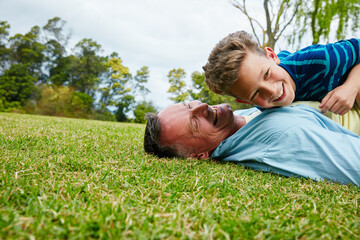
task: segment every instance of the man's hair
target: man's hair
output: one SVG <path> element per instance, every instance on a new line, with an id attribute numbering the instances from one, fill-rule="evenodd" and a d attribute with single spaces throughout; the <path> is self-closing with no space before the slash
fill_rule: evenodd
<path id="1" fill-rule="evenodd" d="M 160 118 L 159 120 L 158 114 L 152 113 L 147 113 L 144 118 L 147 119 L 147 122 L 145 130 L 144 141 L 144 148 L 145 152 L 152 154 L 159 157 L 185 157 L 189 156 L 188 152 L 185 148 L 175 144 L 171 145 L 167 145 L 165 146 L 160 143 L 161 125 Z"/>
<path id="2" fill-rule="evenodd" d="M 238 31 L 230 34 L 219 42 L 210 53 L 207 64 L 202 68 L 205 72 L 205 81 L 211 91 L 218 94 L 225 95 L 231 95 L 230 90 L 231 86 L 235 83 L 238 77 L 239 69 L 248 52 L 257 53 L 266 56 L 264 50 L 260 48 L 258 44 L 251 35 L 244 31 Z"/>

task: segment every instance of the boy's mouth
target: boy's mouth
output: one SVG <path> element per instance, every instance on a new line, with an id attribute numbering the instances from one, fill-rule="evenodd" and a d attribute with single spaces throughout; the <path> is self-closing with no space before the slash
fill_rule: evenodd
<path id="1" fill-rule="evenodd" d="M 285 93 L 285 89 L 283 84 L 282 82 L 282 87 L 280 92 L 278 96 L 274 101 L 274 102 L 283 100 L 285 98 L 286 94 Z"/>

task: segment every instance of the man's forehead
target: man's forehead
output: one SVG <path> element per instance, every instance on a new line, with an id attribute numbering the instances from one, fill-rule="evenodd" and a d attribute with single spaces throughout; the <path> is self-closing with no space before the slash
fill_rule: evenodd
<path id="1" fill-rule="evenodd" d="M 185 106 L 183 102 L 175 104 L 174 104 L 167 107 L 166 107 L 158 113 L 158 115 L 161 119 L 162 116 L 167 116 L 167 114 L 169 114 L 180 111 L 182 107 L 183 108 Z"/>

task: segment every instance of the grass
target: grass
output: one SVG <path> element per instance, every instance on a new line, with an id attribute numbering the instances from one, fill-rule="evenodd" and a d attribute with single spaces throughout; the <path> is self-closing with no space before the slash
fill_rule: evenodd
<path id="1" fill-rule="evenodd" d="M 0 113 L 0 239 L 204 239 L 360 239 L 360 187 L 294 178 L 287 178 L 273 174 L 257 172 L 235 164 L 191 159 L 161 159 L 145 154 L 142 148 L 144 125 L 107 122 L 3 113 Z"/>

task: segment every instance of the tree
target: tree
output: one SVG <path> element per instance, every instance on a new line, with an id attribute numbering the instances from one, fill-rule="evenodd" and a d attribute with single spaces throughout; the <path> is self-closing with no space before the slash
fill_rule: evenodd
<path id="1" fill-rule="evenodd" d="M 321 42 L 329 42 L 331 38 L 338 40 L 346 38 L 349 32 L 355 32 L 359 30 L 360 10 L 360 4 L 359 0 L 316 0 L 310 1 L 308 0 L 303 2 L 297 15 L 296 22 L 297 27 L 290 39 L 290 43 L 294 44 L 297 43 L 299 44 L 304 36 L 310 31 L 312 38 L 312 43 L 315 44 Z"/>
<path id="2" fill-rule="evenodd" d="M 233 6 L 240 10 L 247 18 L 251 26 L 253 34 L 257 41 L 259 45 L 263 48 L 268 46 L 274 49 L 276 43 L 287 29 L 294 19 L 299 9 L 302 0 L 264 0 L 263 3 L 264 13 L 264 17 L 266 21 L 266 26 L 262 25 L 259 20 L 259 11 L 256 12 L 257 19 L 251 15 L 248 11 L 246 4 L 246 0 L 230 0 Z"/>
<path id="3" fill-rule="evenodd" d="M 148 81 L 149 77 L 149 70 L 147 66 L 143 66 L 140 70 L 138 70 L 134 78 L 133 79 L 133 92 L 138 94 L 135 95 L 142 96 L 143 101 L 145 98 L 145 97 L 150 91 L 149 89 L 145 87 L 145 85 Z"/>
<path id="4" fill-rule="evenodd" d="M 0 21 L 0 74 L 2 74 L 6 67 L 9 59 L 9 50 L 7 47 L 8 37 L 9 33 L 8 30 L 10 27 L 10 25 L 5 21 Z"/>
<path id="5" fill-rule="evenodd" d="M 242 109 L 251 107 L 251 105 L 245 104 L 243 104 L 235 102 L 234 98 L 229 96 L 224 96 L 217 94 L 213 93 L 208 87 L 205 82 L 205 77 L 204 73 L 201 73 L 196 71 L 192 73 L 192 86 L 190 90 L 188 90 L 189 96 L 190 94 L 191 99 L 195 100 L 199 100 L 203 102 L 207 103 L 210 105 L 215 105 L 223 103 L 228 103 L 231 107 L 231 108 L 235 110 L 238 109 Z"/>
<path id="6" fill-rule="evenodd" d="M 66 48 L 70 35 L 65 36 L 63 33 L 63 28 L 66 22 L 57 17 L 54 18 L 47 21 L 49 22 L 43 27 L 45 45 L 46 47 L 45 54 L 47 63 L 45 67 L 49 72 L 48 83 L 52 83 L 58 85 L 62 85 L 70 80 L 70 71 L 72 66 L 74 62 L 75 56 L 71 55 L 66 57 Z"/>
<path id="7" fill-rule="evenodd" d="M 132 90 L 126 86 L 128 82 L 131 77 L 131 75 L 128 68 L 123 65 L 121 60 L 116 53 L 113 53 L 105 64 L 106 70 L 102 77 L 102 87 L 98 88 L 101 95 L 99 102 L 100 104 L 100 109 L 104 109 L 109 106 L 117 106 L 121 98 Z"/>
<path id="8" fill-rule="evenodd" d="M 67 105 L 67 109 L 69 113 L 70 112 L 72 117 L 87 118 L 88 118 L 92 111 L 93 107 L 93 103 L 94 101 L 92 97 L 85 93 L 81 92 L 73 92 L 71 96 L 70 100 Z"/>
<path id="9" fill-rule="evenodd" d="M 143 101 L 139 103 L 135 106 L 135 108 L 133 112 L 135 117 L 134 122 L 137 123 L 144 123 L 146 122 L 145 118 L 145 114 L 149 112 L 153 112 L 153 113 L 157 112 L 157 110 L 153 103 L 151 101 L 149 102 Z"/>
<path id="10" fill-rule="evenodd" d="M 73 87 L 77 90 L 81 92 L 85 93 L 93 97 L 97 88 L 100 83 L 100 76 L 106 71 L 106 67 L 104 63 L 106 59 L 98 55 L 102 50 L 101 45 L 90 39 L 84 39 L 77 43 L 74 49 L 76 53 L 74 54 L 77 58 L 77 62 L 75 62 L 71 72 L 72 74 L 70 80 L 69 85 Z"/>
<path id="11" fill-rule="evenodd" d="M 169 72 L 168 77 L 170 85 L 168 92 L 173 94 L 175 96 L 169 98 L 177 103 L 178 102 L 184 101 L 187 99 L 189 94 L 186 90 L 186 84 L 184 80 L 186 76 L 186 73 L 183 69 L 179 68 L 178 69 L 174 69 L 170 71 Z"/>
<path id="12" fill-rule="evenodd" d="M 128 120 L 128 118 L 126 114 L 131 108 L 135 102 L 135 100 L 134 96 L 126 94 L 120 98 L 117 103 L 117 109 L 115 113 L 116 119 L 119 122 L 127 122 Z"/>
<path id="13" fill-rule="evenodd" d="M 76 56 L 72 55 L 68 55 L 70 56 L 60 57 L 56 59 L 56 60 L 51 63 L 49 71 L 49 77 L 47 81 L 48 84 L 52 84 L 60 86 L 70 85 L 71 80 L 76 72 L 76 67 L 78 66 L 79 60 Z"/>
<path id="14" fill-rule="evenodd" d="M 36 81 L 44 81 L 45 78 L 42 67 L 45 60 L 44 49 L 45 51 L 45 45 L 41 43 L 39 39 L 40 29 L 38 26 L 34 26 L 29 32 L 24 35 L 20 34 L 17 34 L 9 39 L 10 45 L 9 49 L 10 53 L 10 60 L 11 64 L 20 64 L 28 68 L 28 73 L 36 79 Z"/>
<path id="15" fill-rule="evenodd" d="M 4 75 L 0 76 L 0 102 L 2 102 L 2 107 L 0 105 L 0 108 L 17 108 L 24 106 L 25 102 L 30 98 L 33 93 L 35 87 L 34 84 L 35 79 L 29 72 L 29 67 L 25 64 L 13 64 L 9 69 L 5 71 Z"/>
<path id="16" fill-rule="evenodd" d="M 333 37 L 338 40 L 346 37 L 349 32 L 356 32 L 359 28 L 359 16 L 360 5 L 359 0 L 263 0 L 263 5 L 265 24 L 261 23 L 258 11 L 256 12 L 257 16 L 253 16 L 248 12 L 247 3 L 250 1 L 242 0 L 229 0 L 233 6 L 239 9 L 247 18 L 250 24 L 254 36 L 262 48 L 268 46 L 274 49 L 277 42 L 280 38 L 286 38 L 289 44 L 299 47 L 307 32 L 311 31 L 312 43 L 323 41 L 327 42 L 330 40 L 331 32 L 334 32 Z"/>

